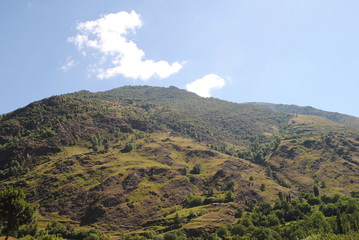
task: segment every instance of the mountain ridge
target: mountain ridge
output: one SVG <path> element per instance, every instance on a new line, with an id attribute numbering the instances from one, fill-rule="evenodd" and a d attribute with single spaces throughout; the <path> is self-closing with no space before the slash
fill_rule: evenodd
<path id="1" fill-rule="evenodd" d="M 291 104 L 276 104 L 266 103 L 252 102 L 254 103 L 249 103 L 256 106 L 273 111 L 278 112 L 282 112 L 296 114 L 313 115 L 317 116 L 321 116 L 333 121 L 344 124 L 344 125 L 358 129 L 359 129 L 359 118 L 354 116 L 349 115 L 336 112 L 322 111 L 324 110 L 317 109 L 310 106 L 299 106 Z"/>
<path id="2" fill-rule="evenodd" d="M 359 187 L 359 136 L 358 131 L 322 116 L 280 113 L 249 104 L 238 104 L 212 98 L 203 98 L 175 87 L 165 88 L 144 86 L 136 87 L 129 86 L 98 93 L 85 91 L 55 96 L 32 103 L 25 107 L 4 115 L 0 120 L 0 166 L 1 186 L 20 186 L 25 188 L 30 201 L 40 203 L 40 215 L 45 219 L 69 219 L 75 224 L 94 225 L 109 232 L 150 230 L 169 231 L 167 222 L 177 214 L 188 215 L 190 209 L 197 217 L 180 227 L 189 231 L 211 229 L 235 221 L 236 208 L 244 208 L 251 202 L 274 201 L 279 193 L 290 194 L 294 197 L 299 197 L 302 191 L 311 192 L 314 185 L 322 186 L 321 191 L 328 194 L 337 193 L 348 195 Z"/>

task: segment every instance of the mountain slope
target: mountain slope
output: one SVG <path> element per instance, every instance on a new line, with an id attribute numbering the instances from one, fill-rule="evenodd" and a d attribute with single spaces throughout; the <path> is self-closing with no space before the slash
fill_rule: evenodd
<path id="1" fill-rule="evenodd" d="M 156 118 L 171 129 L 177 132 L 182 132 L 191 137 L 205 138 L 206 141 L 216 141 L 217 138 L 239 144 L 244 144 L 261 134 L 273 134 L 280 131 L 280 127 L 291 117 L 287 114 L 279 114 L 253 107 L 247 104 L 238 104 L 212 98 L 207 99 L 186 91 L 173 87 L 166 88 L 143 86 L 134 87 L 129 86 L 98 93 L 80 92 L 73 95 L 87 98 L 100 99 L 113 102 L 122 102 L 142 108 L 149 109 L 153 106 L 162 109 L 152 117 Z M 175 110 L 168 113 L 167 110 Z"/>
<path id="2" fill-rule="evenodd" d="M 346 126 L 354 128 L 359 129 L 359 118 L 352 116 L 338 113 L 334 112 L 330 112 L 317 109 L 308 106 L 306 107 L 302 107 L 294 105 L 277 104 L 263 103 L 250 103 L 261 108 L 269 110 L 276 112 L 287 113 L 297 114 L 308 115 L 320 116 L 328 119 L 335 122 L 340 123 Z"/>
<path id="3" fill-rule="evenodd" d="M 321 192 L 348 194 L 358 188 L 359 134 L 345 125 L 320 116 L 280 113 L 249 104 L 237 104 L 211 98 L 207 99 L 174 87 L 162 88 L 141 86 L 137 87 L 125 87 L 104 92 L 94 93 L 84 91 L 53 97 L 36 102 L 3 116 L 0 121 L 0 166 L 1 186 L 15 185 L 25 188 L 30 201 L 40 203 L 40 212 L 44 220 L 55 219 L 83 225 L 93 224 L 112 233 L 117 231 L 152 230 L 168 231 L 179 226 L 171 222 L 175 215 L 192 216 L 190 221 L 180 227 L 189 231 L 202 231 L 215 228 L 228 222 L 234 222 L 236 209 L 263 200 L 273 201 L 279 192 L 290 193 L 296 197 L 299 191 L 312 191 L 313 185 L 322 186 Z"/>

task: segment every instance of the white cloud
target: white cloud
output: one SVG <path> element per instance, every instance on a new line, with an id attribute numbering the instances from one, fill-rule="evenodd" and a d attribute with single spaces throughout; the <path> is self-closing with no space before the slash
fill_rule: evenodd
<path id="1" fill-rule="evenodd" d="M 66 58 L 66 63 L 60 67 L 58 68 L 61 70 L 65 72 L 66 72 L 73 68 L 76 64 L 74 60 L 73 60 L 71 56 L 70 56 Z"/>
<path id="2" fill-rule="evenodd" d="M 186 89 L 191 92 L 193 92 L 202 97 L 207 97 L 205 98 L 211 97 L 211 91 L 214 89 L 219 89 L 225 86 L 225 80 L 219 76 L 215 74 L 207 74 L 201 78 L 196 80 L 193 82 L 186 85 Z"/>
<path id="3" fill-rule="evenodd" d="M 101 55 L 98 63 L 96 68 L 90 70 L 96 72 L 98 78 L 103 79 L 114 77 L 120 75 L 124 76 L 128 78 L 146 80 L 152 77 L 156 76 L 160 78 L 166 78 L 182 69 L 183 63 L 175 62 L 170 64 L 166 61 L 143 60 L 145 54 L 143 50 L 139 48 L 133 41 L 127 39 L 126 36 L 131 32 L 135 34 L 135 30 L 143 25 L 141 16 L 134 11 L 128 12 L 121 11 L 121 12 L 106 15 L 94 21 L 81 22 L 77 25 L 77 29 L 80 33 L 75 36 L 68 38 L 68 41 L 74 43 L 82 53 L 86 56 L 86 51 L 90 50 L 94 50 Z"/>

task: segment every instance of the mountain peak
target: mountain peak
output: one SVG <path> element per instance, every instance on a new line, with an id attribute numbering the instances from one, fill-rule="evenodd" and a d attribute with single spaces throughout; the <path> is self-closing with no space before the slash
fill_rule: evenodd
<path id="1" fill-rule="evenodd" d="M 140 229 L 166 231 L 166 224 L 177 216 L 187 216 L 189 210 L 194 212 L 185 225 L 177 225 L 187 231 L 203 231 L 236 221 L 235 212 L 237 208 L 242 208 L 250 203 L 273 202 L 279 193 L 296 197 L 303 191 L 311 192 L 314 185 L 323 184 L 322 193 L 340 193 L 348 195 L 357 189 L 357 173 L 359 169 L 359 134 L 350 127 L 344 115 L 337 115 L 311 108 L 258 103 L 240 104 L 213 98 L 204 98 L 175 87 L 127 86 L 106 91 L 94 93 L 84 91 L 47 98 L 5 115 L 0 121 L 0 182 L 2 186 L 11 185 L 24 187 L 30 201 L 38 202 L 44 219 L 65 218 L 86 225 L 95 224 L 114 232 Z"/>

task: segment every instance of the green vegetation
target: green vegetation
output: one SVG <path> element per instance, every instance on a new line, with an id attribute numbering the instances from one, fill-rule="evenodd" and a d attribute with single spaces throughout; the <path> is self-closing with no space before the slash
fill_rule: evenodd
<path id="1" fill-rule="evenodd" d="M 237 210 L 236 215 L 239 219 L 235 224 L 230 224 L 221 227 L 212 232 L 202 233 L 201 236 L 194 236 L 189 233 L 181 231 L 173 231 L 171 239 L 241 239 L 251 239 L 256 240 L 263 239 L 274 240 L 289 239 L 354 239 L 359 236 L 359 201 L 358 199 L 337 195 L 330 196 L 324 195 L 316 206 L 312 206 L 306 201 L 314 195 L 302 192 L 299 199 L 293 199 L 288 195 L 280 194 L 280 197 L 275 201 L 274 205 L 264 202 L 258 204 L 253 208 L 244 212 L 240 209 Z M 146 233 L 142 236 L 128 236 L 124 239 L 150 239 Z M 155 239 L 168 239 L 169 234 L 163 234 L 157 233 Z M 175 219 L 179 218 L 177 214 Z"/>
<path id="2" fill-rule="evenodd" d="M 0 179 L 1 189 L 21 187 L 26 193 L 28 202 L 35 203 L 39 206 L 38 227 L 28 225 L 22 226 L 16 231 L 17 237 L 27 239 L 107 239 L 98 230 L 88 230 L 89 226 L 125 239 L 292 239 L 288 236 L 312 239 L 356 236 L 356 213 L 359 182 L 357 174 L 359 170 L 359 132 L 353 128 L 354 120 L 338 114 L 338 121 L 331 121 L 331 117 L 307 112 L 314 115 L 289 114 L 287 110 L 281 113 L 270 108 L 262 108 L 256 104 L 236 104 L 212 98 L 201 98 L 196 95 L 174 87 L 160 88 L 143 86 L 121 88 L 99 93 L 81 92 L 48 98 L 1 116 L 0 123 Z M 313 218 L 321 220 L 324 224 L 310 229 L 307 225 Z"/>
<path id="3" fill-rule="evenodd" d="M 202 170 L 202 167 L 200 163 L 196 163 L 193 168 L 191 172 L 194 174 L 200 174 Z"/>
<path id="4" fill-rule="evenodd" d="M 13 236 L 21 225 L 30 224 L 34 222 L 36 208 L 31 205 L 25 201 L 25 195 L 22 190 L 18 188 L 14 189 L 13 187 L 8 189 L 0 192 L 0 225 L 1 233 L 7 237 L 4 239 L 8 239 L 9 236 Z"/>
<path id="5" fill-rule="evenodd" d="M 98 231 L 93 229 L 87 230 L 76 230 L 70 225 L 64 226 L 56 221 L 47 225 L 45 229 L 39 230 L 39 229 L 35 220 L 37 208 L 25 201 L 25 195 L 22 189 L 18 188 L 9 188 L 0 192 L 0 234 L 6 235 L 5 239 L 9 239 L 9 236 L 17 237 L 21 239 L 31 240 L 34 239 L 49 240 L 66 239 L 89 240 L 109 240 L 109 237 L 102 234 Z"/>
<path id="6" fill-rule="evenodd" d="M 26 226 L 18 230 L 17 235 L 19 239 L 28 240 L 39 240 L 37 239 L 46 240 L 57 240 L 66 239 L 73 240 L 71 239 L 82 240 L 108 240 L 111 238 L 108 236 L 103 234 L 99 231 L 95 229 L 80 230 L 76 230 L 73 226 L 69 225 L 64 225 L 57 222 L 53 222 L 48 224 L 45 228 L 40 230 L 37 226 Z"/>
<path id="7" fill-rule="evenodd" d="M 332 121 L 344 124 L 350 127 L 356 128 L 359 129 L 359 122 L 358 118 L 351 116 L 333 112 L 328 112 L 313 108 L 314 107 L 302 107 L 294 105 L 275 104 L 263 103 L 252 103 L 253 105 L 266 109 L 277 112 L 288 113 L 296 114 L 309 115 L 320 116 L 328 119 Z"/>
<path id="8" fill-rule="evenodd" d="M 185 199 L 184 201 L 184 205 L 188 207 L 191 207 L 198 206 L 202 205 L 203 201 L 202 197 L 198 196 L 193 195 L 195 194 L 190 193 Z"/>

